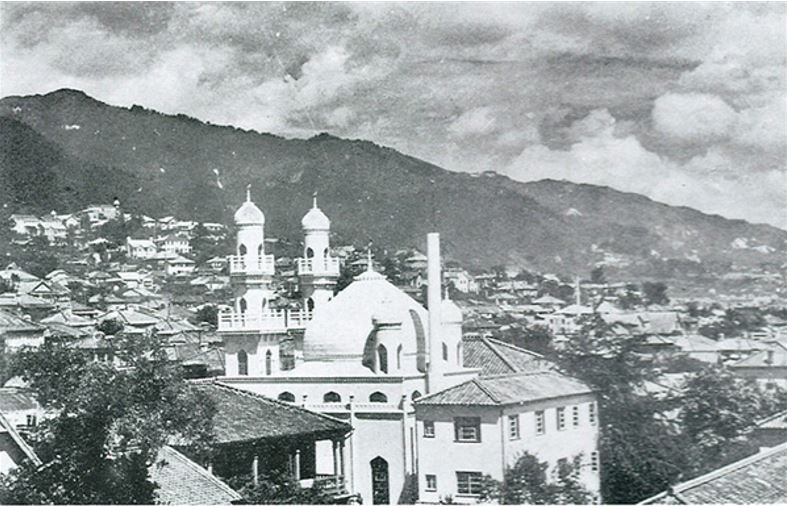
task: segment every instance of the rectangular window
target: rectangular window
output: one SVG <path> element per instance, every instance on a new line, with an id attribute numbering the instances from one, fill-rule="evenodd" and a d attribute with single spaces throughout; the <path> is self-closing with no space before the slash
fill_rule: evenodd
<path id="1" fill-rule="evenodd" d="M 461 442 L 481 442 L 480 423 L 480 417 L 459 417 L 454 420 L 455 426 L 455 440 Z"/>
<path id="2" fill-rule="evenodd" d="M 536 430 L 536 434 L 540 435 L 545 433 L 545 413 L 542 409 L 541 411 L 536 411 L 535 414 Z"/>
<path id="3" fill-rule="evenodd" d="M 589 405 L 589 422 L 592 426 L 596 424 L 596 404 L 592 401 Z"/>
<path id="4" fill-rule="evenodd" d="M 599 471 L 599 453 L 596 451 L 592 452 L 591 451 L 590 460 L 590 464 L 591 470 L 595 472 Z"/>
<path id="5" fill-rule="evenodd" d="M 519 415 L 509 415 L 509 436 L 511 440 L 515 440 L 520 438 L 520 426 Z"/>
<path id="6" fill-rule="evenodd" d="M 430 421 L 426 420 L 423 422 L 424 428 L 424 437 L 427 438 L 434 438 L 435 436 L 435 430 L 434 421 Z"/>
<path id="7" fill-rule="evenodd" d="M 578 405 L 576 405 L 572 407 L 572 416 L 573 426 L 577 428 L 580 424 L 580 410 Z"/>
<path id="8" fill-rule="evenodd" d="M 436 491 L 437 489 L 437 479 L 436 475 L 428 474 L 425 476 L 426 480 L 426 490 L 429 491 Z"/>
<path id="9" fill-rule="evenodd" d="M 26 425 L 29 427 L 35 427 L 37 424 L 37 420 L 36 415 L 26 415 Z"/>
<path id="10" fill-rule="evenodd" d="M 557 407 L 556 410 L 556 425 L 558 430 L 563 430 L 566 428 L 565 411 L 565 407 Z"/>
<path id="11" fill-rule="evenodd" d="M 458 472 L 456 473 L 457 479 L 457 493 L 464 495 L 476 495 L 481 493 L 482 485 L 482 473 L 478 472 Z"/>

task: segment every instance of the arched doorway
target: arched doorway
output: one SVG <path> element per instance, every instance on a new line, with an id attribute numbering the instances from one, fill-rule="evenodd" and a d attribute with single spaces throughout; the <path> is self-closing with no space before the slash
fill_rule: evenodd
<path id="1" fill-rule="evenodd" d="M 272 355 L 271 350 L 266 351 L 265 360 L 265 371 L 266 375 L 271 375 L 272 373 Z"/>
<path id="2" fill-rule="evenodd" d="M 243 376 L 248 375 L 248 355 L 244 350 L 240 350 L 237 355 L 238 367 L 238 375 Z"/>
<path id="3" fill-rule="evenodd" d="M 389 477 L 388 464 L 386 460 L 379 456 L 370 461 L 372 478 L 372 504 L 390 504 L 389 493 Z"/>

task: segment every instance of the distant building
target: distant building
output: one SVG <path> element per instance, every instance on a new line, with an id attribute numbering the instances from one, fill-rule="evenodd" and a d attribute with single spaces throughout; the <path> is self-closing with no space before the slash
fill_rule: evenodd
<path id="1" fill-rule="evenodd" d="M 444 282 L 452 284 L 454 288 L 461 292 L 466 294 L 471 293 L 478 293 L 479 289 L 478 283 L 476 281 L 467 271 L 460 269 L 456 270 L 446 270 L 443 274 L 443 278 Z"/>
<path id="2" fill-rule="evenodd" d="M 775 347 L 773 348 L 756 352 L 747 357 L 739 361 L 729 364 L 728 367 L 737 374 L 743 377 L 755 379 L 759 383 L 763 385 L 775 385 L 783 388 L 787 388 L 787 350 Z"/>
<path id="3" fill-rule="evenodd" d="M 185 257 L 178 256 L 167 261 L 166 272 L 168 276 L 174 276 L 185 275 L 193 273 L 195 269 L 195 262 Z"/>
<path id="4" fill-rule="evenodd" d="M 157 251 L 157 247 L 153 241 L 146 239 L 133 239 L 129 237 L 126 240 L 126 251 L 129 258 L 138 259 L 150 259 L 154 257 Z"/>
<path id="5" fill-rule="evenodd" d="M 6 474 L 18 467 L 28 459 L 38 465 L 42 463 L 32 449 L 21 436 L 13 425 L 0 412 L 0 474 Z"/>
<path id="6" fill-rule="evenodd" d="M 172 254 L 177 254 L 179 255 L 191 253 L 191 248 L 188 236 L 181 234 L 169 234 L 159 238 L 156 241 L 159 247 L 159 250 Z"/>

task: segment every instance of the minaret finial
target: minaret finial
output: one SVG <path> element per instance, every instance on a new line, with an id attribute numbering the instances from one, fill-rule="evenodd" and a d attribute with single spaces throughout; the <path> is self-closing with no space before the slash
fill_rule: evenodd
<path id="1" fill-rule="evenodd" d="M 315 210 L 318 206 L 317 205 L 317 191 L 313 192 L 313 208 L 315 208 Z"/>
<path id="2" fill-rule="evenodd" d="M 367 271 L 371 272 L 372 270 L 373 272 L 372 255 L 372 242 L 370 241 L 367 248 Z"/>
<path id="3" fill-rule="evenodd" d="M 449 289 L 448 283 L 447 285 L 446 283 L 444 290 L 444 299 L 446 300 L 450 300 Z"/>
<path id="4" fill-rule="evenodd" d="M 248 183 L 246 187 L 246 200 L 247 202 L 251 202 L 251 183 Z"/>

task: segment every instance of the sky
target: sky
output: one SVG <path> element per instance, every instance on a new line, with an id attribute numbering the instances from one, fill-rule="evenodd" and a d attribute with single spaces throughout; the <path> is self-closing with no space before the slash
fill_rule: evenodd
<path id="1" fill-rule="evenodd" d="M 665 203 L 787 228 L 787 4 L 783 3 L 318 3 L 4 3 L 0 4 L 0 96 L 44 93 L 65 87 L 80 89 L 100 100 L 123 107 L 137 104 L 167 113 L 183 113 L 202 120 L 291 137 L 310 137 L 324 131 L 345 138 L 370 140 L 455 171 L 495 171 L 522 182 L 547 178 L 602 185 L 646 195 Z"/>

